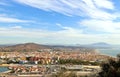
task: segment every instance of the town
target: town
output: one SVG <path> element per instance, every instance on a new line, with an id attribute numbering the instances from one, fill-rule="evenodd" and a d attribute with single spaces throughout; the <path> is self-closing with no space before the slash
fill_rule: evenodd
<path id="1" fill-rule="evenodd" d="M 91 49 L 74 49 L 67 49 L 63 50 L 64 48 L 58 51 L 58 49 L 42 49 L 38 51 L 30 52 L 16 52 L 18 51 L 10 52 L 0 52 L 0 66 L 4 67 L 3 66 L 8 68 L 8 71 L 6 72 L 1 73 L 1 76 L 11 77 L 25 77 L 29 76 L 36 77 L 51 77 L 51 75 L 60 72 L 61 70 L 74 71 L 72 70 L 77 70 L 76 73 L 79 73 L 80 77 L 82 75 L 88 75 L 94 72 L 95 73 L 99 71 L 100 71 L 100 63 L 101 63 L 108 60 L 109 59 L 116 59 L 112 57 L 100 54 L 95 50 Z M 83 50 L 85 51 L 83 52 L 82 50 Z"/>

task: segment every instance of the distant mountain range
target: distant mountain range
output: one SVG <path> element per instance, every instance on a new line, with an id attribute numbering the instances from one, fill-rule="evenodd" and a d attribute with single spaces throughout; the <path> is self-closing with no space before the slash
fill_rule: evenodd
<path id="1" fill-rule="evenodd" d="M 57 45 L 44 45 L 33 43 L 17 44 L 15 45 L 9 45 L 11 44 L 7 45 L 0 45 L 0 51 L 11 51 L 9 52 L 14 51 L 38 51 L 42 49 L 49 49 L 54 48 L 52 49 L 57 48 L 55 49 L 60 48 L 68 48 L 69 50 L 69 48 L 73 49 L 80 48 L 86 48 L 84 49 L 91 48 L 93 49 L 98 48 L 110 48 L 111 46 L 112 45 L 103 42 L 99 42 L 99 43 L 90 44 L 86 45 L 81 45 L 71 46 Z"/>
<path id="2" fill-rule="evenodd" d="M 109 47 L 113 46 L 107 43 L 101 42 L 97 43 L 91 44 L 91 46 L 96 47 Z"/>
<path id="3" fill-rule="evenodd" d="M 100 42 L 98 43 L 94 43 L 91 45 L 100 46 L 110 46 L 110 44 L 104 42 Z"/>
<path id="4" fill-rule="evenodd" d="M 97 43 L 90 44 L 82 45 L 77 44 L 77 46 L 85 47 L 90 48 L 111 48 L 113 46 L 109 44 L 104 42 L 99 42 Z"/>

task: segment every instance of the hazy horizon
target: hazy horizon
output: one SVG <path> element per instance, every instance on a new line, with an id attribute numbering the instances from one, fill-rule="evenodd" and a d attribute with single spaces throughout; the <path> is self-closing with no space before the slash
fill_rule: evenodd
<path id="1" fill-rule="evenodd" d="M 15 44 L 32 42 L 42 44 L 54 44 L 61 45 L 80 44 L 88 44 L 100 42 L 103 42 L 114 45 L 120 45 L 120 18 L 120 1 L 116 0 L 53 0 L 4 0 L 0 0 L 0 44 Z"/>
<path id="2" fill-rule="evenodd" d="M 23 42 L 19 43 L 2 43 L 4 44 L 1 43 L 0 45 L 11 45 L 24 44 L 33 44 L 46 45 L 53 45 L 60 46 L 58 45 L 63 46 L 93 46 L 97 45 L 95 46 L 99 45 L 103 46 L 101 45 L 106 46 L 120 46 L 120 44 L 111 44 L 104 42 L 98 42 L 92 43 L 88 43 L 84 44 L 86 43 L 82 44 L 81 43 L 77 44 L 59 44 L 55 43 L 57 44 L 53 43 L 55 44 L 48 43 L 44 43 L 32 42 Z"/>

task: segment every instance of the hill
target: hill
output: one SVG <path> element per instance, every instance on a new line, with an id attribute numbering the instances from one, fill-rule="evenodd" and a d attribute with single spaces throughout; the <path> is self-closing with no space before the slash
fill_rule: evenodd
<path id="1" fill-rule="evenodd" d="M 46 49 L 50 48 L 50 47 L 46 45 L 42 45 L 33 43 L 26 43 L 24 44 L 19 44 L 10 46 L 0 47 L 0 51 L 37 51 L 41 49 Z"/>
<path id="2" fill-rule="evenodd" d="M 99 43 L 94 43 L 91 45 L 103 46 L 110 46 L 110 44 L 103 42 L 97 42 Z"/>
<path id="3" fill-rule="evenodd" d="M 97 42 L 99 43 L 94 43 L 90 45 L 97 48 L 110 48 L 112 46 L 110 44 L 103 42 Z"/>

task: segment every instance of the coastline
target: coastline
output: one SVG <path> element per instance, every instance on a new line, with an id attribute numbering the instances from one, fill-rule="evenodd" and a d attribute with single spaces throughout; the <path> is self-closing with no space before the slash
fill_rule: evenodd
<path id="1" fill-rule="evenodd" d="M 0 71 L 1 69 L 0 74 L 4 74 L 12 72 L 11 71 L 8 67 L 10 66 L 6 66 L 2 65 L 0 67 L 1 68 Z"/>
<path id="2" fill-rule="evenodd" d="M 11 71 L 12 70 L 7 70 L 9 71 L 1 72 L 2 73 L 10 73 Z"/>
<path id="3" fill-rule="evenodd" d="M 95 49 L 99 52 L 97 53 L 104 56 L 108 56 L 114 58 L 118 58 L 116 57 L 117 55 L 116 53 L 116 56 L 105 53 L 104 54 L 102 50 L 108 50 L 110 49 Z M 106 51 L 106 52 L 110 52 L 108 51 Z M 105 52 L 105 51 L 104 51 L 104 52 Z"/>

